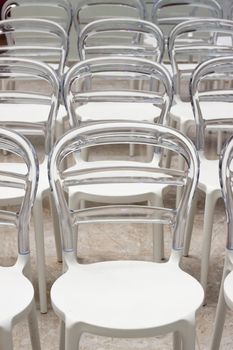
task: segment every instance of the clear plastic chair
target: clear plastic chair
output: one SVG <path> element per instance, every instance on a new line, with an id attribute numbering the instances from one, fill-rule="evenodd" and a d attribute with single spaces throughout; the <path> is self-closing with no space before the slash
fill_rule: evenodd
<path id="1" fill-rule="evenodd" d="M 67 73 L 65 77 L 63 91 L 65 104 L 68 112 L 69 122 L 72 127 L 80 125 L 83 123 L 97 123 L 105 121 L 114 120 L 148 121 L 153 123 L 158 120 L 162 123 L 165 123 L 172 101 L 173 91 L 173 86 L 171 77 L 165 68 L 161 65 L 155 62 L 141 58 L 125 57 L 104 57 L 100 58 L 95 58 L 83 61 L 73 66 Z M 133 87 L 131 82 L 134 81 Z"/>
<path id="2" fill-rule="evenodd" d="M 1 16 L 2 20 L 9 19 L 9 17 L 14 18 L 19 18 L 24 17 L 43 19 L 54 21 L 63 27 L 65 31 L 69 34 L 71 28 L 72 22 L 72 7 L 68 0 L 44 0 L 40 1 L 34 0 L 7 0 L 4 4 L 2 8 Z"/>
<path id="3" fill-rule="evenodd" d="M 30 336 L 33 350 L 40 350 L 40 342 L 35 304 L 33 287 L 30 281 L 30 260 L 29 237 L 29 227 L 32 207 L 35 199 L 39 175 L 38 162 L 35 152 L 30 143 L 19 134 L 4 128 L 0 128 L 0 147 L 1 151 L 7 151 L 9 156 L 22 162 L 24 167 L 22 172 L 15 167 L 9 168 L 5 166 L 3 157 L 1 155 L 0 168 L 1 186 L 0 197 L 6 191 L 10 193 L 20 192 L 21 200 L 13 207 L 6 208 L 4 201 L 0 200 L 0 224 L 3 228 L 5 233 L 17 233 L 18 251 L 16 262 L 12 266 L 8 266 L 5 260 L 1 261 L 0 273 L 0 281 L 1 285 L 0 292 L 0 307 L 1 311 L 0 318 L 0 348 L 6 350 L 13 350 L 12 327 L 23 319 L 27 317 L 30 332 Z M 4 240 L 1 243 L 1 249 L 4 249 Z"/>
<path id="4" fill-rule="evenodd" d="M 175 130 L 159 125 L 140 123 L 119 122 L 115 123 L 96 124 L 74 129 L 64 135 L 57 143 L 51 154 L 49 164 L 49 177 L 59 216 L 63 240 L 63 256 L 68 270 L 54 282 L 51 291 L 51 299 L 54 310 L 62 322 L 60 347 L 68 350 L 77 348 L 82 333 L 86 332 L 113 337 L 147 337 L 174 332 L 174 349 L 181 349 L 181 343 L 186 350 L 195 348 L 195 314 L 203 299 L 203 291 L 201 285 L 192 277 L 179 268 L 180 259 L 182 255 L 183 235 L 198 179 L 198 160 L 195 148 L 187 138 Z M 168 224 L 171 228 L 173 239 L 173 246 L 169 261 L 164 263 L 127 260 L 107 261 L 88 264 L 78 264 L 73 239 L 76 230 L 82 225 L 96 223 L 104 225 L 108 223 L 119 225 L 117 230 L 124 230 L 126 224 L 153 223 Z M 174 188 L 180 186 L 184 189 L 182 199 L 177 207 L 170 203 L 165 206 L 126 205 L 124 204 L 100 206 L 94 206 L 80 210 L 70 209 L 67 200 L 67 192 L 71 186 L 96 186 L 118 186 L 118 191 L 124 192 L 124 188 L 132 183 L 153 188 L 166 184 Z M 150 145 L 162 150 L 167 148 L 184 157 L 187 164 L 186 171 L 180 171 L 173 167 L 169 169 L 157 164 L 131 161 L 126 163 L 112 160 L 106 161 L 104 168 L 94 167 L 86 169 L 77 167 L 75 172 L 69 168 L 64 169 L 64 161 L 84 148 L 93 148 L 101 146 L 114 146 L 127 145 L 130 141 L 141 146 Z"/>
<path id="5" fill-rule="evenodd" d="M 7 45 L 0 48 L 0 57 L 20 57 L 39 60 L 43 62 L 51 63 L 57 62 L 56 72 L 60 77 L 63 75 L 68 51 L 68 39 L 67 34 L 63 28 L 58 24 L 54 22 L 46 20 L 30 18 L 21 18 L 15 19 L 2 20 L 0 23 L 0 35 L 4 35 L 7 40 Z M 54 65 L 52 65 L 53 69 Z"/>
<path id="6" fill-rule="evenodd" d="M 149 59 L 156 62 L 161 62 L 164 52 L 164 40 L 163 35 L 159 28 L 150 22 L 134 18 L 113 18 L 109 19 L 104 19 L 91 22 L 84 27 L 79 34 L 78 45 L 79 58 L 82 60 L 95 57 L 106 56 L 122 56 L 141 57 Z M 150 38 L 150 45 L 145 44 L 146 42 L 146 38 Z"/>
<path id="7" fill-rule="evenodd" d="M 220 19 L 204 19 L 202 20 L 193 20 L 182 23 L 175 27 L 170 36 L 169 41 L 169 54 L 172 66 L 175 90 L 174 105 L 172 106 L 170 115 L 171 119 L 175 121 L 178 127 L 182 132 L 187 133 L 189 128 L 194 125 L 194 121 L 192 109 L 189 99 L 188 87 L 187 83 L 189 80 L 193 71 L 198 64 L 204 61 L 215 57 L 228 56 L 232 55 L 232 35 L 233 25 L 232 21 Z M 189 60 L 190 64 L 187 66 L 184 62 Z M 192 36 L 190 40 L 188 35 Z M 181 43 L 181 39 L 183 39 L 183 43 Z M 209 114 L 211 116 L 212 109 Z"/>
<path id="8" fill-rule="evenodd" d="M 222 18 L 223 14 L 221 5 L 219 4 L 217 0 L 205 0 L 201 1 L 197 0 L 159 0 L 155 0 L 153 3 L 150 14 L 151 17 L 147 19 L 149 19 L 160 27 L 165 37 L 168 38 L 172 29 L 177 25 L 182 22 L 197 18 Z"/>
<path id="9" fill-rule="evenodd" d="M 47 312 L 46 293 L 45 266 L 44 237 L 43 220 L 43 200 L 45 197 L 50 198 L 50 188 L 47 175 L 47 157 L 54 142 L 55 136 L 56 118 L 59 104 L 60 82 L 54 70 L 44 63 L 35 61 L 17 58 L 0 58 L 0 79 L 14 83 L 14 90 L 10 89 L 12 84 L 6 84 L 6 90 L 0 90 L 0 125 L 14 129 L 25 135 L 33 136 L 36 143 L 38 137 L 44 137 L 44 143 L 40 150 L 40 175 L 37 193 L 33 209 L 33 214 L 36 245 L 37 264 L 39 285 L 40 306 L 42 312 Z M 1 193 L 0 199 L 6 203 L 16 203 L 21 199 L 20 192 L 10 193 L 6 191 Z M 51 199 L 51 206 L 54 222 L 55 232 L 58 233 L 57 215 Z M 62 260 L 61 256 L 60 235 L 55 236 L 57 246 L 58 260 Z M 13 167 L 15 169 L 21 169 L 23 165 L 21 163 L 9 164 L 9 166 L 6 161 L 5 166 Z"/>
<path id="10" fill-rule="evenodd" d="M 205 148 L 206 136 L 209 129 L 218 131 L 221 130 L 230 130 L 229 127 L 232 123 L 232 91 L 233 71 L 233 56 L 225 57 L 215 58 L 202 63 L 197 67 L 192 76 L 190 84 L 190 91 L 192 100 L 193 111 L 196 123 L 196 144 L 200 159 L 200 164 L 199 189 L 205 193 L 205 200 L 202 249 L 201 258 L 201 281 L 204 291 L 206 291 L 211 247 L 212 230 L 213 226 L 214 211 L 217 200 L 221 197 L 221 192 L 218 173 L 218 155 L 212 150 L 212 154 L 208 155 Z M 191 229 L 187 233 L 187 241 L 191 236 Z M 184 250 L 187 256 L 189 243 Z M 225 86 L 217 83 L 225 80 Z M 193 211 L 195 206 L 194 200 Z M 207 104 L 209 108 L 205 108 Z M 214 82 L 214 84 L 208 84 Z"/>
<path id="11" fill-rule="evenodd" d="M 0 23 L 0 39 L 3 34 L 7 41 L 7 45 L 0 47 L 0 57 L 20 57 L 28 59 L 35 59 L 49 64 L 56 72 L 61 79 L 64 73 L 68 68 L 66 65 L 68 50 L 68 36 L 64 29 L 59 24 L 47 20 L 26 18 L 16 19 L 2 20 Z M 66 115 L 66 111 L 63 104 L 60 104 L 56 126 L 56 133 L 59 137 L 63 132 L 63 120 Z M 29 118 L 29 122 L 31 119 L 31 113 L 29 110 L 29 113 L 25 114 L 24 119 Z M 11 89 L 9 87 L 5 89 Z"/>
<path id="12" fill-rule="evenodd" d="M 232 170 L 233 148 L 233 139 L 231 138 L 225 145 L 220 158 L 220 182 L 222 191 L 222 195 L 225 203 L 225 207 L 227 216 L 227 242 L 225 256 L 225 261 L 220 290 L 217 307 L 215 320 L 213 332 L 211 341 L 210 350 L 218 350 L 220 346 L 224 324 L 226 314 L 227 306 L 231 309 L 233 309 L 233 298 L 232 287 L 233 283 L 232 278 L 233 263 L 232 250 L 233 246 L 232 213 L 232 202 L 233 198 L 232 185 Z M 231 128 L 232 126 L 231 122 L 230 124 Z"/>
<path id="13" fill-rule="evenodd" d="M 160 65 L 151 61 L 143 59 L 118 57 L 110 57 L 108 58 L 99 58 L 86 60 L 81 62 L 72 68 L 67 74 L 64 81 L 64 99 L 67 109 L 71 127 L 80 126 L 87 124 L 94 124 L 105 123 L 108 121 L 148 121 L 152 123 L 157 122 L 163 123 L 167 122 L 167 117 L 172 101 L 173 91 L 171 78 L 165 69 Z M 162 201 L 162 192 L 165 187 L 161 186 L 156 194 L 132 184 L 130 187 L 125 190 L 123 195 L 114 188 L 108 188 L 107 191 L 99 186 L 88 188 L 80 194 L 75 187 L 70 191 L 69 196 L 70 203 L 77 203 L 77 197 L 82 207 L 86 200 L 97 200 L 103 203 L 134 203 L 138 201 L 148 201 L 155 203 Z M 163 258 L 161 225 L 155 225 L 153 239 L 157 243 L 153 245 L 154 249 L 153 253 L 156 260 L 160 260 Z M 148 147 L 145 155 L 148 161 L 152 163 L 158 161 L 157 155 L 154 152 L 153 148 Z M 89 161 L 87 151 L 82 152 L 82 164 L 84 168 L 89 167 Z M 97 163 L 96 166 L 103 166 L 103 164 Z M 129 146 L 135 146 L 130 141 Z M 109 86 L 106 86 L 106 82 L 109 82 Z M 132 88 L 132 78 L 134 83 Z"/>
<path id="14" fill-rule="evenodd" d="M 73 10 L 73 19 L 75 27 L 77 33 L 79 33 L 82 28 L 89 23 L 95 20 L 116 17 L 129 17 L 134 18 L 145 19 L 145 8 L 142 0 L 81 0 Z"/>

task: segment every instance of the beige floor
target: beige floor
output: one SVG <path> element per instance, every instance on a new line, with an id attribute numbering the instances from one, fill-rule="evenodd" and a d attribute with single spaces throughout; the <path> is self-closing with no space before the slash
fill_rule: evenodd
<path id="1" fill-rule="evenodd" d="M 120 232 L 113 232 L 112 228 L 107 226 L 103 233 L 100 227 L 90 228 L 89 230 L 81 231 L 79 237 L 79 248 L 78 257 L 84 262 L 89 262 L 108 258 L 112 259 L 119 258 L 152 259 L 151 230 L 139 225 Z M 216 210 L 214 224 L 212 250 L 211 256 L 207 300 L 207 305 L 201 308 L 197 316 L 197 344 L 196 349 L 207 350 L 210 340 L 222 271 L 224 256 L 224 251 L 226 236 L 226 220 L 224 211 L 223 202 L 219 200 Z M 171 349 L 171 336 L 153 338 L 149 339 L 136 339 L 138 340 L 104 338 L 86 334 L 82 336 L 81 345 L 81 349 L 100 350 L 116 350 L 120 349 L 129 350 L 138 350 Z M 197 278 L 199 278 L 200 268 L 200 256 L 202 235 L 204 195 L 200 193 L 195 221 L 193 236 L 191 244 L 190 256 L 183 259 L 183 268 L 188 271 Z M 48 298 L 51 285 L 61 272 L 61 264 L 57 263 L 55 253 L 51 219 L 48 208 L 45 202 L 44 221 L 45 228 L 46 262 L 47 266 Z M 58 349 L 59 337 L 59 321 L 49 305 L 49 310 L 47 314 L 42 315 L 38 312 L 42 349 L 47 350 L 54 350 Z M 16 350 L 24 350 L 31 349 L 28 330 L 26 322 L 22 322 L 14 328 L 14 342 Z M 229 312 L 227 316 L 221 347 L 221 349 L 227 350 L 233 349 L 233 313 Z M 31 254 L 33 270 L 33 280 L 35 287 L 37 304 L 38 302 L 35 263 L 34 234 L 32 226 L 31 233 Z M 7 237 L 7 254 L 10 259 L 14 251 L 15 245 L 10 243 Z"/>

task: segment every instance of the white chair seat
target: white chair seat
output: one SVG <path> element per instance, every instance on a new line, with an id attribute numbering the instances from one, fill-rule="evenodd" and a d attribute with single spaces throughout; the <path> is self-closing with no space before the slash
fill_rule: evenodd
<path id="1" fill-rule="evenodd" d="M 233 271 L 231 271 L 227 276 L 225 279 L 224 284 L 224 292 L 225 300 L 227 304 L 230 308 L 232 311 L 233 305 L 233 287 L 232 289 L 233 283 Z"/>
<path id="2" fill-rule="evenodd" d="M 157 327 L 162 327 L 175 322 L 192 313 L 194 308 L 196 309 L 200 307 L 202 303 L 204 295 L 202 288 L 198 282 L 192 277 L 177 267 L 173 267 L 169 264 L 158 264 L 150 262 L 134 261 L 115 261 L 113 262 L 104 262 L 79 266 L 71 269 L 57 280 L 52 287 L 51 294 L 54 309 L 63 319 L 66 314 L 67 319 L 75 320 L 100 327 L 127 330 L 147 329 Z M 65 299 L 65 295 L 70 297 Z M 154 274 L 155 278 L 151 278 Z"/>
<path id="3" fill-rule="evenodd" d="M 6 104 L 2 103 L 4 104 L 0 104 L 0 122 L 15 122 L 16 120 L 16 115 L 19 119 L 21 122 L 23 117 L 23 121 L 27 122 L 38 123 L 46 122 L 48 119 L 48 111 L 50 107 L 45 105 L 33 104 L 25 104 L 21 105 L 15 104 Z M 59 108 L 58 114 L 57 118 L 61 118 L 65 116 L 67 113 L 65 108 L 62 104 Z"/>
<path id="4" fill-rule="evenodd" d="M 221 199 L 221 192 L 219 178 L 219 174 L 218 170 L 219 166 L 219 161 L 218 159 L 214 160 L 211 160 L 204 158 L 200 155 L 200 169 L 199 182 L 198 186 L 201 190 L 206 192 L 212 190 L 219 191 L 219 196 Z"/>
<path id="5" fill-rule="evenodd" d="M 203 115 L 204 119 L 211 119 L 226 118 L 230 118 L 232 114 L 232 107 L 231 103 L 225 104 L 227 103 L 221 102 L 213 102 L 209 103 L 207 102 L 203 102 L 202 105 Z M 184 123 L 189 121 L 194 123 L 194 118 L 191 103 L 187 102 L 178 101 L 178 103 L 172 106 L 170 113 L 170 115 L 175 121 Z"/>
<path id="6" fill-rule="evenodd" d="M 70 198 L 74 195 L 79 197 L 81 199 L 89 200 L 93 201 L 95 199 L 103 203 L 107 202 L 122 203 L 129 203 L 129 201 L 147 201 L 157 195 L 162 201 L 162 195 L 161 193 L 165 186 L 161 184 L 161 186 L 156 185 L 156 194 L 155 191 L 155 187 L 153 183 L 147 183 L 142 181 L 141 183 L 132 183 L 134 182 L 124 183 L 94 184 L 77 186 L 73 186 L 69 188 L 69 194 Z M 132 176 L 132 172 L 122 171 L 117 171 L 113 171 L 107 173 L 107 176 L 116 177 L 128 176 L 128 177 Z M 100 162 L 96 162 L 96 167 L 100 169 L 98 174 L 94 173 L 96 178 L 104 176 L 104 173 L 101 172 L 101 168 L 109 166 L 109 162 L 102 162 L 98 161 Z M 78 169 L 87 169 L 91 166 L 88 166 L 88 162 L 86 163 L 82 161 L 78 163 Z M 77 169 L 77 166 L 69 168 L 69 172 Z M 136 176 L 137 172 L 134 171 L 133 176 Z M 132 165 L 131 161 L 128 163 Z M 91 163 L 93 168 L 93 161 L 92 163 Z M 142 172 L 140 174 L 142 177 Z M 145 172 L 145 176 L 147 175 Z"/>
<path id="7" fill-rule="evenodd" d="M 152 104 L 146 103 L 118 103 L 108 102 L 104 103 L 92 102 L 77 108 L 77 113 L 81 118 L 83 123 L 89 121 L 114 120 L 122 120 L 143 121 L 147 121 L 153 123 L 156 118 L 160 115 L 161 111 L 160 109 Z"/>
<path id="8" fill-rule="evenodd" d="M 0 267 L 0 282 L 1 286 L 0 291 L 0 311 L 1 309 L 0 318 L 0 326 L 4 324 L 6 320 L 14 319 L 16 315 L 21 317 L 25 312 L 25 316 L 30 309 L 33 302 L 34 294 L 34 290 L 32 285 L 30 281 L 24 276 L 19 271 L 16 265 L 12 267 Z"/>

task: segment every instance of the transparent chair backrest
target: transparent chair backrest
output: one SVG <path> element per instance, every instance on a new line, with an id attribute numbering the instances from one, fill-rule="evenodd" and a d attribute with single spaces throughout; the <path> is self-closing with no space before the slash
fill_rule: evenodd
<path id="1" fill-rule="evenodd" d="M 196 124 L 196 145 L 198 150 L 204 150 L 205 142 L 205 131 L 209 128 L 219 130 L 222 128 L 226 130 L 229 126 L 232 130 L 233 87 L 233 54 L 232 56 L 215 58 L 205 61 L 196 68 L 192 75 L 190 82 L 190 89 L 191 101 Z M 214 103 L 212 114 L 206 112 L 205 110 L 207 103 L 210 108 L 210 103 Z M 225 109 L 223 104 L 223 103 L 225 103 Z M 228 104 L 229 108 L 226 108 Z"/>
<path id="2" fill-rule="evenodd" d="M 13 158 L 13 161 L 22 161 L 25 165 L 25 169 L 23 173 L 18 173 L 16 168 L 11 167 L 10 171 L 5 167 L 1 167 L 2 163 L 4 166 L 5 159 L 1 151 L 0 161 L 0 191 L 2 190 L 11 192 L 21 190 L 21 202 L 13 206 L 7 206 L 1 203 L 0 210 L 0 226 L 7 230 L 7 227 L 14 227 L 18 235 L 17 239 L 18 243 L 18 254 L 29 254 L 29 228 L 32 204 L 33 205 L 36 193 L 38 180 L 38 161 L 34 150 L 29 141 L 17 133 L 11 130 L 3 128 L 0 128 L 0 150 L 3 151 L 7 151 L 8 159 Z M 3 245 L 4 241 L 0 243 Z"/>
<path id="3" fill-rule="evenodd" d="M 172 102 L 173 92 L 173 85 L 171 77 L 168 71 L 160 64 L 142 58 L 122 57 L 103 57 L 83 61 L 73 66 L 65 76 L 63 89 L 64 97 L 64 101 L 67 109 L 69 120 L 71 126 L 79 125 L 80 121 L 77 108 L 85 104 L 94 102 L 103 103 L 113 102 L 116 103 L 146 103 L 153 104 L 159 108 L 160 114 L 154 117 L 158 117 L 160 123 L 165 123 Z"/>
<path id="4" fill-rule="evenodd" d="M 58 108 L 58 101 L 60 90 L 60 82 L 55 72 L 47 64 L 40 62 L 26 59 L 16 58 L 4 58 L 0 57 L 0 82 L 5 81 L 4 90 L 0 90 L 0 106 L 1 116 L 0 125 L 10 127 L 15 129 L 26 135 L 43 135 L 45 139 L 45 154 L 48 154 L 54 141 L 55 124 Z M 23 113 L 24 109 L 20 106 L 25 106 L 30 113 L 31 110 L 31 120 L 23 122 Z M 40 122 L 34 120 L 37 107 L 40 108 L 40 113 L 43 113 L 43 117 L 39 115 Z M 44 123 L 41 122 L 44 116 Z M 18 109 L 14 108 L 16 106 L 20 107 Z M 4 119 L 5 114 L 8 116 Z"/>
<path id="5" fill-rule="evenodd" d="M 93 223 L 106 223 L 110 224 L 117 223 L 158 223 L 170 225 L 173 232 L 173 248 L 180 251 L 183 246 L 183 236 L 192 200 L 197 183 L 199 166 L 197 154 L 194 146 L 186 137 L 174 129 L 155 124 L 127 122 L 113 123 L 101 123 L 72 129 L 59 140 L 51 153 L 49 161 L 49 176 L 60 220 L 63 238 L 63 247 L 65 252 L 73 251 L 73 230 L 77 225 Z M 72 186 L 78 186 L 82 192 L 82 186 L 103 185 L 114 185 L 130 186 L 131 182 L 140 186 L 150 184 L 156 193 L 156 188 L 164 184 L 174 189 L 174 203 L 170 203 L 163 207 L 139 205 L 105 205 L 101 207 L 94 206 L 83 209 L 69 209 L 67 202 L 67 193 Z M 97 147 L 101 147 L 101 154 L 103 154 L 102 147 L 115 147 L 128 146 L 131 142 L 140 147 L 155 146 L 162 151 L 169 150 L 183 157 L 186 164 L 185 170 L 177 170 L 177 165 L 170 168 L 164 167 L 160 164 L 145 162 L 144 156 L 140 162 L 133 159 L 122 161 L 123 155 L 121 150 L 119 154 L 120 160 L 109 154 L 102 168 L 98 165 L 98 161 L 88 162 L 88 167 L 84 168 L 77 163 L 75 169 L 64 168 L 64 161 L 70 165 L 70 157 L 86 148 L 91 152 Z M 182 197 L 177 206 L 175 202 L 175 192 L 177 187 L 183 188 Z"/>
<path id="6" fill-rule="evenodd" d="M 95 20 L 116 17 L 130 17 L 142 19 L 145 19 L 145 8 L 142 0 L 80 0 L 77 4 L 76 8 L 74 9 L 74 13 L 73 17 L 74 19 L 74 23 L 77 33 L 87 24 Z"/>
<path id="7" fill-rule="evenodd" d="M 221 56 L 232 55 L 233 31 L 233 22 L 231 21 L 220 19 L 203 19 L 201 20 L 193 20 L 184 22 L 176 26 L 170 34 L 168 45 L 168 51 L 173 70 L 174 82 L 176 93 L 180 95 L 180 90 L 182 82 L 188 81 L 193 70 L 198 64 L 208 59 Z M 187 68 L 183 63 L 191 63 L 191 68 Z"/>
<path id="8" fill-rule="evenodd" d="M 221 7 L 217 0 L 159 0 L 154 0 L 151 10 L 151 18 L 152 22 L 156 24 L 160 27 L 163 32 L 167 39 L 172 29 L 178 24 L 185 21 L 197 18 L 222 18 L 223 16 L 222 8 Z"/>
<path id="9" fill-rule="evenodd" d="M 141 57 L 153 60 L 154 61 L 161 62 L 164 51 L 164 41 L 163 34 L 157 26 L 149 22 L 138 19 L 122 18 L 114 18 L 110 19 L 104 19 L 91 22 L 85 26 L 79 35 L 78 44 L 78 48 L 80 59 L 84 59 L 101 56 L 123 56 Z"/>
<path id="10" fill-rule="evenodd" d="M 220 159 L 220 168 L 219 172 L 221 189 L 222 189 L 222 195 L 224 200 L 227 217 L 228 232 L 227 237 L 227 249 L 233 250 L 233 190 L 232 186 L 233 180 L 233 138 L 231 137 L 225 145 L 221 154 Z"/>
<path id="11" fill-rule="evenodd" d="M 72 22 L 72 7 L 68 0 L 39 0 L 41 1 L 33 0 L 7 0 L 4 4 L 2 8 L 1 16 L 2 20 L 7 19 L 10 17 L 15 18 L 27 17 L 32 18 L 44 19 L 53 21 L 61 25 L 68 34 L 69 34 Z"/>
<path id="12" fill-rule="evenodd" d="M 51 63 L 58 62 L 57 73 L 61 76 L 63 73 L 68 51 L 68 39 L 67 34 L 63 28 L 58 24 L 54 22 L 46 20 L 25 18 L 19 19 L 12 19 L 0 21 L 0 39 L 6 39 L 6 45 L 0 47 L 0 57 L 21 57 L 30 59 L 34 59 Z"/>

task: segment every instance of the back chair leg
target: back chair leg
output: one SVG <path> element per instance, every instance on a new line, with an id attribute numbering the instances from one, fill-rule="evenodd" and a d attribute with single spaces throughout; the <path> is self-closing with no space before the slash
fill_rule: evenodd
<path id="1" fill-rule="evenodd" d="M 37 195 L 34 205 L 33 209 L 33 213 L 34 227 L 36 234 L 35 233 L 36 249 L 37 268 L 38 278 L 39 291 L 40 307 L 41 313 L 46 313 L 47 311 L 47 305 L 46 286 L 46 282 L 45 261 L 44 240 L 43 217 L 42 196 Z"/>
<path id="2" fill-rule="evenodd" d="M 33 350 L 41 350 L 40 341 L 39 330 L 38 325 L 37 314 L 36 309 L 35 302 L 33 302 L 32 309 L 29 314 L 28 317 L 28 322 L 30 334 L 30 336 L 32 347 Z"/>
<path id="3" fill-rule="evenodd" d="M 217 200 L 219 196 L 214 192 L 207 192 L 206 195 L 204 213 L 204 220 L 203 235 L 202 246 L 201 267 L 201 274 L 200 281 L 204 290 L 205 294 L 206 294 L 208 275 L 211 246 L 212 233 L 214 216 L 214 211 Z"/>

